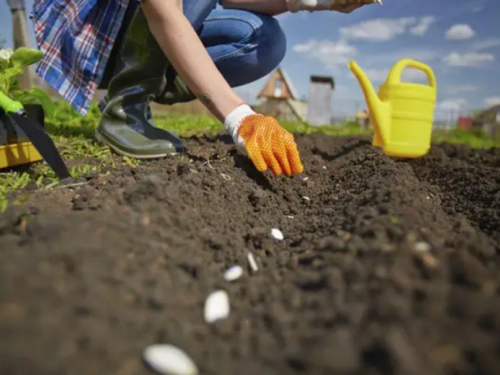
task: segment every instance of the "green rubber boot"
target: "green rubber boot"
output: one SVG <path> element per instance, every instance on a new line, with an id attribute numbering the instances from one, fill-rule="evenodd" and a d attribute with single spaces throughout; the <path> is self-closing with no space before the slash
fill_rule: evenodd
<path id="1" fill-rule="evenodd" d="M 150 120 L 150 102 L 160 95 L 166 95 L 171 103 L 178 102 L 175 93 L 167 93 L 167 68 L 171 65 L 150 31 L 140 6 L 129 9 L 129 16 L 131 20 L 123 36 L 118 38 L 111 64 L 112 77 L 107 85 L 108 92 L 106 97 L 101 103 L 102 115 L 100 123 L 96 131 L 96 138 L 107 145 L 118 154 L 141 159 L 158 158 L 171 154 L 185 151 L 182 141 L 173 133 L 157 128 Z M 183 95 L 179 100 L 185 100 Z"/>
<path id="2" fill-rule="evenodd" d="M 196 96 L 192 93 L 179 76 L 173 67 L 169 65 L 166 72 L 166 83 L 165 87 L 162 91 L 153 101 L 160 104 L 170 105 L 178 103 L 190 102 L 196 99 Z"/>

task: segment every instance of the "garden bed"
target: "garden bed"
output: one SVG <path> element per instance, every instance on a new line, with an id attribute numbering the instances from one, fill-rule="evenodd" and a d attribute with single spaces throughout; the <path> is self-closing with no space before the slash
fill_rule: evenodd
<path id="1" fill-rule="evenodd" d="M 236 154 L 232 145 L 221 139 L 192 138 L 188 141 L 189 155 L 116 168 L 107 174 L 91 173 L 63 187 L 30 191 L 23 204 L 0 214 L 0 375 L 78 375 L 134 375 L 151 373 L 142 362 L 142 350 L 154 343 L 171 343 L 186 351 L 203 374 L 265 375 L 270 374 L 459 375 L 500 374 L 500 256 L 500 150 L 475 150 L 446 143 L 434 146 L 430 154 L 419 160 L 402 161 L 387 158 L 364 137 L 330 137 L 320 134 L 297 136 L 306 174 L 291 179 L 259 174 L 247 159 Z M 219 289 L 227 290 L 232 311 L 227 319 L 208 325 L 203 318 L 203 305 L 208 294 Z M 224 271 L 237 263 L 246 270 L 240 279 L 230 282 L 223 280 Z M 280 228 L 285 238 L 280 241 L 269 236 L 272 228 Z M 255 257 L 259 271 L 252 272 L 247 257 L 250 252 Z"/>

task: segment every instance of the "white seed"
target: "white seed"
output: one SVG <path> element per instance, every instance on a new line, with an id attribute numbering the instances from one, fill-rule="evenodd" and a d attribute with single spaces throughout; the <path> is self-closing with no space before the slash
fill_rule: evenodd
<path id="1" fill-rule="evenodd" d="M 309 201 L 310 201 L 310 198 L 306 196 L 303 196 L 303 199 Z"/>
<path id="2" fill-rule="evenodd" d="M 414 246 L 414 250 L 418 252 L 429 252 L 431 249 L 431 245 L 426 242 L 417 242 Z"/>
<path id="3" fill-rule="evenodd" d="M 290 215 L 288 215 L 285 217 L 292 219 L 294 219 L 294 216 Z"/>
<path id="4" fill-rule="evenodd" d="M 310 177 L 305 177 L 304 176 L 303 181 L 307 181 L 309 178 Z"/>
<path id="5" fill-rule="evenodd" d="M 275 228 L 274 227 L 271 231 L 271 236 L 276 239 L 281 241 L 282 240 L 284 239 L 284 235 L 283 234 L 279 229 Z"/>
<path id="6" fill-rule="evenodd" d="M 156 344 L 148 347 L 143 351 L 143 356 L 145 360 L 152 369 L 163 375 L 198 375 L 198 369 L 194 363 L 184 351 L 172 345 L 166 344 Z"/>
<path id="7" fill-rule="evenodd" d="M 228 317 L 230 311 L 229 300 L 227 293 L 223 290 L 219 290 L 210 294 L 205 301 L 204 316 L 206 323 L 212 323 L 219 320 L 224 319 Z"/>
<path id="8" fill-rule="evenodd" d="M 224 276 L 225 280 L 229 281 L 233 281 L 241 277 L 243 273 L 243 269 L 239 265 L 235 265 L 226 270 L 226 271 L 224 274 Z"/>
<path id="9" fill-rule="evenodd" d="M 252 253 L 248 253 L 247 257 L 250 264 L 251 269 L 255 272 L 259 271 L 258 270 L 258 267 L 256 262 Z"/>
<path id="10" fill-rule="evenodd" d="M 321 167 L 326 170 L 328 168 L 325 166 Z"/>

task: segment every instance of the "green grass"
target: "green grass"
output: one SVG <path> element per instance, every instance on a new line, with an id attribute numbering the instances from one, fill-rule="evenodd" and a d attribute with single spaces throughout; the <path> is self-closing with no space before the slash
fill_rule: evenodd
<path id="1" fill-rule="evenodd" d="M 476 149 L 486 149 L 495 147 L 500 147 L 500 138 L 493 138 L 481 131 L 477 130 L 470 130 L 466 131 L 458 129 L 451 130 L 437 130 L 433 132 L 433 142 L 436 143 L 444 142 L 448 142 L 456 144 L 464 144 Z"/>
<path id="2" fill-rule="evenodd" d="M 69 161 L 71 174 L 75 179 L 90 172 L 101 173 L 120 164 L 133 168 L 141 162 L 125 157 L 119 157 L 110 153 L 109 149 L 94 142 L 93 137 L 94 131 L 98 124 L 100 116 L 100 112 L 96 104 L 92 105 L 88 114 L 84 117 L 78 114 L 74 109 L 64 102 L 58 102 L 54 119 L 46 121 L 46 128 L 52 136 L 64 158 Z M 21 190 L 31 183 L 40 188 L 50 189 L 57 185 L 57 180 L 52 170 L 45 165 L 38 163 L 22 171 L 12 171 L 0 173 L 0 211 L 4 211 L 8 204 L 8 196 L 17 191 Z M 176 116 L 175 114 L 168 116 L 163 115 L 155 119 L 156 125 L 161 128 L 171 130 L 184 137 L 207 135 L 215 135 L 223 131 L 220 123 L 211 117 L 202 115 Z M 483 133 L 476 131 L 462 131 L 458 130 L 448 131 L 436 130 L 433 134 L 433 142 L 447 141 L 454 143 L 466 144 L 474 148 L 500 147 L 500 140 L 493 140 Z M 282 121 L 281 125 L 286 129 L 292 132 L 305 134 L 322 133 L 333 136 L 360 135 L 371 135 L 370 131 L 360 129 L 357 124 L 350 122 L 343 123 L 339 126 L 329 126 L 315 127 L 302 123 Z M 22 201 L 23 197 L 18 197 L 10 203 L 18 203 Z"/>

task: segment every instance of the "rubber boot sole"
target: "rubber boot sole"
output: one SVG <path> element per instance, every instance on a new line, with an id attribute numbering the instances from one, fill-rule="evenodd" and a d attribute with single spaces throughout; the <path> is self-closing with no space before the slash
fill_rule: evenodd
<path id="1" fill-rule="evenodd" d="M 177 153 L 172 153 L 150 154 L 145 155 L 137 154 L 133 154 L 123 150 L 117 147 L 110 142 L 97 130 L 95 132 L 95 136 L 98 142 L 109 147 L 111 150 L 120 155 L 137 159 L 154 159 L 163 158 L 169 155 L 174 155 Z"/>

